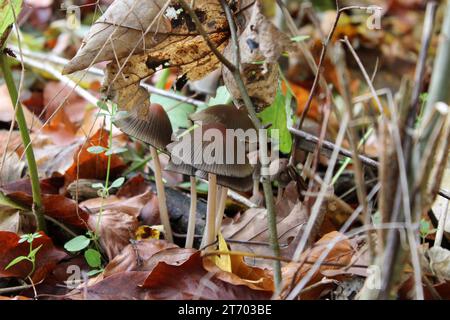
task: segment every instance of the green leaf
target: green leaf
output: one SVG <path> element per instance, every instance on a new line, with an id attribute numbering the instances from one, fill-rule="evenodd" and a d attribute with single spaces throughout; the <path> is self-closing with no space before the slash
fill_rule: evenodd
<path id="1" fill-rule="evenodd" d="M 104 271 L 103 269 L 93 269 L 95 270 L 91 270 L 87 273 L 88 277 L 94 276 Z"/>
<path id="2" fill-rule="evenodd" d="M 0 4 L 0 37 L 2 36 L 5 31 L 10 25 L 14 23 L 14 16 L 18 18 L 19 12 L 20 14 L 22 4 L 22 0 L 3 0 Z"/>
<path id="3" fill-rule="evenodd" d="M 27 208 L 15 202 L 9 198 L 1 192 L 0 193 L 0 205 L 5 206 L 16 209 L 23 210 L 27 210 Z"/>
<path id="4" fill-rule="evenodd" d="M 111 184 L 110 188 L 118 188 L 122 186 L 125 181 L 125 178 L 123 177 L 121 177 L 117 179 Z"/>
<path id="5" fill-rule="evenodd" d="M 29 239 L 27 237 L 21 236 L 18 242 L 20 244 L 25 242 Z"/>
<path id="6" fill-rule="evenodd" d="M 117 148 L 113 148 L 107 151 L 106 151 L 105 155 L 108 156 L 110 155 L 123 153 L 127 151 L 129 149 L 121 147 L 115 147 Z"/>
<path id="7" fill-rule="evenodd" d="M 77 252 L 82 250 L 89 246 L 91 240 L 85 236 L 83 235 L 81 235 L 74 238 L 65 244 L 64 247 L 67 251 L 72 252 Z"/>
<path id="8" fill-rule="evenodd" d="M 306 35 L 302 35 L 298 36 L 295 36 L 291 38 L 291 41 L 296 42 L 301 42 L 306 40 L 310 38 L 310 36 Z"/>
<path id="9" fill-rule="evenodd" d="M 151 103 L 157 103 L 163 106 L 168 115 L 173 127 L 174 132 L 178 131 L 178 129 L 183 128 L 190 128 L 191 124 L 187 116 L 195 111 L 195 107 L 190 104 L 180 102 L 176 100 L 165 97 L 160 96 L 156 94 L 151 94 Z"/>
<path id="10" fill-rule="evenodd" d="M 104 101 L 99 101 L 98 100 L 97 105 L 100 109 L 108 112 L 109 115 L 109 111 L 108 106 Z"/>
<path id="11" fill-rule="evenodd" d="M 39 250 L 40 250 L 43 245 L 42 243 L 40 246 L 36 248 L 31 251 L 30 252 L 28 256 L 30 259 L 34 259 L 35 256 Z"/>
<path id="12" fill-rule="evenodd" d="M 84 255 L 86 260 L 90 267 L 95 268 L 97 268 L 101 266 L 101 255 L 97 250 L 91 249 L 89 249 L 85 251 Z"/>
<path id="13" fill-rule="evenodd" d="M 107 149 L 105 147 L 99 146 L 92 146 L 87 149 L 88 152 L 94 154 L 100 154 L 106 151 Z"/>
<path id="14" fill-rule="evenodd" d="M 19 263 L 22 261 L 27 260 L 29 261 L 29 258 L 25 256 L 20 256 L 16 258 L 9 263 L 5 268 L 5 270 L 6 270 Z"/>
<path id="15" fill-rule="evenodd" d="M 92 188 L 96 189 L 100 189 L 104 188 L 104 185 L 101 183 L 94 183 L 93 185 L 92 183 Z"/>
<path id="16" fill-rule="evenodd" d="M 222 86 L 218 88 L 216 92 L 216 96 L 208 101 L 208 106 L 210 106 L 228 104 L 232 102 L 232 97 L 231 95 L 225 86 Z"/>
<path id="17" fill-rule="evenodd" d="M 271 124 L 270 131 L 272 137 L 272 130 L 279 130 L 279 147 L 281 152 L 286 154 L 290 153 L 292 146 L 292 137 L 288 129 L 288 118 L 286 110 L 288 106 L 289 99 L 288 99 L 282 94 L 279 88 L 277 95 L 273 104 L 269 107 L 262 111 L 259 115 L 264 126 L 265 125 Z"/>

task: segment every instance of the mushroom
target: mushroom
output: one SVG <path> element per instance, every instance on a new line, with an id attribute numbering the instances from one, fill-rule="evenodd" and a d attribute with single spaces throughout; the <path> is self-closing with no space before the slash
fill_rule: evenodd
<path id="1" fill-rule="evenodd" d="M 163 107 L 159 104 L 152 104 L 142 103 L 139 108 L 134 108 L 123 115 L 115 119 L 115 124 L 120 130 L 129 135 L 150 145 L 150 150 L 154 163 L 154 171 L 159 205 L 160 219 L 164 227 L 166 240 L 173 243 L 173 238 L 167 206 L 164 186 L 162 178 L 162 174 L 161 165 L 157 149 L 165 150 L 167 145 L 171 142 L 172 128 L 169 118 Z"/>
<path id="2" fill-rule="evenodd" d="M 190 192 L 191 196 L 190 209 L 188 221 L 188 226 L 186 240 L 185 244 L 185 248 L 193 248 L 193 244 L 195 235 L 196 217 L 197 209 L 197 197 L 196 180 L 195 175 L 196 169 L 189 165 L 181 163 L 177 165 L 171 159 L 165 169 L 165 170 L 189 176 L 190 178 Z"/>
<path id="3" fill-rule="evenodd" d="M 252 175 L 253 169 L 246 156 L 244 159 L 237 159 L 239 145 L 244 142 L 237 139 L 230 140 L 226 133 L 226 127 L 222 123 L 212 122 L 207 122 L 207 124 L 203 124 L 182 137 L 181 140 L 170 144 L 167 147 L 173 158 L 191 166 L 202 172 L 203 176 L 207 174 L 209 185 L 207 208 L 206 228 L 203 240 L 202 245 L 209 245 L 215 241 L 217 202 L 216 196 L 217 192 L 217 184 L 218 176 L 237 178 L 244 178 Z M 227 154 L 226 149 L 227 145 L 234 145 L 233 159 L 227 159 Z M 202 141 L 194 140 L 200 138 Z M 228 107 L 231 111 L 233 107 Z M 209 154 L 204 153 L 209 150 Z M 242 164 L 237 161 L 242 160 Z M 211 136 L 209 140 L 207 136 Z"/>
<path id="4" fill-rule="evenodd" d="M 223 125 L 228 129 L 234 129 L 232 130 L 242 129 L 245 131 L 249 129 L 255 129 L 255 128 L 247 112 L 243 109 L 238 109 L 231 105 L 217 105 L 205 109 L 199 112 L 189 115 L 190 118 L 194 123 L 201 124 L 219 123 Z"/>
<path id="5" fill-rule="evenodd" d="M 244 109 L 238 109 L 231 105 L 216 105 L 191 115 L 190 118 L 194 123 L 203 124 L 219 123 L 223 125 L 228 129 L 234 130 L 241 129 L 245 132 L 250 129 L 255 129 L 253 124 L 247 113 Z M 240 191 L 248 191 L 247 185 L 241 185 L 241 183 L 250 181 L 247 177 L 243 179 L 237 179 L 232 177 L 222 176 L 218 178 L 217 184 L 222 185 L 219 197 L 219 204 L 216 227 L 216 231 L 219 230 L 223 218 L 228 190 L 228 185 L 231 184 L 233 189 Z"/>

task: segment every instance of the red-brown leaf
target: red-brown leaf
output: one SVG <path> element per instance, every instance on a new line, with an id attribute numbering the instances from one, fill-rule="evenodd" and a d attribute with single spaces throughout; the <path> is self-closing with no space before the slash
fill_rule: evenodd
<path id="1" fill-rule="evenodd" d="M 14 233 L 0 231 L 0 243 L 2 244 L 0 247 L 0 278 L 11 277 L 24 278 L 29 274 L 32 269 L 31 263 L 27 261 L 20 262 L 7 270 L 4 269 L 11 261 L 20 256 L 27 256 L 29 252 L 29 243 L 26 242 L 19 244 L 20 237 Z M 47 236 L 41 232 L 42 237 L 36 238 L 33 242 L 33 249 L 43 245 L 36 255 L 36 266 L 34 274 L 32 276 L 33 282 L 37 283 L 46 277 L 47 274 L 55 268 L 56 264 L 67 256 L 65 252 L 56 248 L 53 244 L 52 240 Z"/>

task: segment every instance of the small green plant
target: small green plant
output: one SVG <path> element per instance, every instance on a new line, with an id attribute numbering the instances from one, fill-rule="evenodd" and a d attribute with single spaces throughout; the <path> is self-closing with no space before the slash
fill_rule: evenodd
<path id="1" fill-rule="evenodd" d="M 35 271 L 36 255 L 41 248 L 42 248 L 43 244 L 42 244 L 36 248 L 33 248 L 33 243 L 35 239 L 42 237 L 43 236 L 39 233 L 34 233 L 30 234 L 25 234 L 21 236 L 18 242 L 20 244 L 26 242 L 30 243 L 29 244 L 29 252 L 27 256 L 21 256 L 17 257 L 8 264 L 5 268 L 5 270 L 6 270 L 16 265 L 22 261 L 26 260 L 30 262 L 32 264 L 32 268 L 30 272 L 27 276 L 27 278 L 31 276 L 34 272 Z"/>
<path id="2" fill-rule="evenodd" d="M 422 242 L 423 244 L 425 241 L 427 236 L 435 233 L 436 231 L 436 229 L 432 228 L 431 223 L 428 221 L 424 219 L 421 219 L 420 224 L 419 231 Z"/>
<path id="3" fill-rule="evenodd" d="M 105 183 L 96 183 L 92 185 L 93 188 L 98 189 L 98 194 L 102 199 L 98 216 L 96 230 L 99 230 L 100 223 L 104 205 L 103 200 L 109 196 L 112 189 L 119 188 L 122 186 L 125 181 L 125 177 L 120 177 L 111 183 L 110 182 L 111 160 L 113 155 L 122 153 L 128 150 L 126 148 L 114 147 L 112 141 L 113 137 L 112 133 L 113 129 L 113 124 L 117 117 L 123 116 L 124 111 L 119 111 L 117 105 L 113 103 L 110 107 L 104 102 L 99 100 L 98 104 L 99 110 L 98 116 L 104 116 L 106 120 L 109 120 L 109 127 L 108 146 L 92 146 L 87 149 L 87 151 L 93 154 L 103 154 L 108 157 L 106 173 Z M 84 250 L 84 256 L 88 264 L 93 269 L 87 274 L 91 276 L 95 275 L 103 271 L 102 264 L 102 256 L 100 252 L 100 246 L 98 242 L 99 236 L 96 231 L 88 231 L 85 235 L 81 235 L 72 239 L 63 246 L 68 252 L 77 253 Z M 94 245 L 95 249 L 90 246 Z"/>
<path id="4" fill-rule="evenodd" d="M 76 237 L 72 239 L 63 246 L 68 252 L 76 253 L 84 250 L 84 256 L 88 264 L 92 269 L 88 274 L 88 276 L 92 276 L 97 274 L 103 271 L 102 264 L 102 258 L 101 254 L 98 249 L 88 248 L 92 244 L 96 245 L 99 237 L 95 232 L 89 231 L 85 235 L 81 235 Z"/>

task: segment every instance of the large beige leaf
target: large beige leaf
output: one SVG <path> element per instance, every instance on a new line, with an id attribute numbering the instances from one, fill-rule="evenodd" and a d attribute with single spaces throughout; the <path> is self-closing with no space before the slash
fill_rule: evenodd
<path id="1" fill-rule="evenodd" d="M 84 40 L 83 45 L 77 54 L 64 69 L 63 73 L 70 73 L 84 69 L 98 62 L 123 58 L 129 55 L 133 51 L 137 54 L 142 52 L 152 47 L 164 39 L 171 30 L 171 25 L 169 19 L 164 16 L 165 5 L 170 2 L 166 0 L 115 0 L 106 11 L 94 24 Z"/>
<path id="2" fill-rule="evenodd" d="M 103 88 L 108 98 L 117 104 L 121 110 L 132 111 L 132 117 L 145 117 L 150 105 L 149 92 L 140 86 L 140 81 L 152 75 L 161 68 L 176 67 L 182 74 L 186 74 L 189 79 L 194 80 L 200 79 L 220 67 L 218 59 L 211 51 L 203 37 L 196 32 L 196 28 L 189 15 L 181 10 L 180 5 L 172 1 L 165 9 L 164 13 L 171 26 L 171 34 L 165 37 L 159 37 L 159 41 L 139 52 L 128 50 L 129 54 L 118 61 L 114 59 L 108 65 Z M 228 42 L 228 25 L 222 8 L 218 0 L 197 0 L 194 5 L 194 9 L 214 45 L 223 51 Z M 133 130 L 120 124 L 116 123 L 125 133 L 132 134 Z"/>

